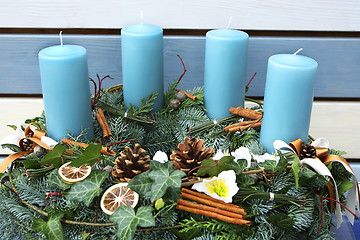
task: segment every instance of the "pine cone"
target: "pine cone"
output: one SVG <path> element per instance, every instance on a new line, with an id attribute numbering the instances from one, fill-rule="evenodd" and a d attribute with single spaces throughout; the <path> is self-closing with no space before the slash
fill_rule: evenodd
<path id="1" fill-rule="evenodd" d="M 127 146 L 125 148 L 126 152 L 122 151 L 115 161 L 116 166 L 114 166 L 111 174 L 120 182 L 128 182 L 136 175 L 146 171 L 150 168 L 149 162 L 150 162 L 150 155 L 145 155 L 146 151 L 144 149 L 140 148 L 140 144 L 136 144 L 133 150 Z"/>
<path id="2" fill-rule="evenodd" d="M 30 139 L 23 138 L 20 142 L 19 147 L 20 145 L 20 148 L 24 151 L 32 151 L 33 149 L 33 141 L 29 140 Z"/>
<path id="3" fill-rule="evenodd" d="M 305 143 L 307 144 L 303 144 L 303 145 L 300 152 L 300 159 L 308 158 L 312 158 L 316 157 L 316 151 L 315 147 L 310 144 L 311 143 Z"/>
<path id="4" fill-rule="evenodd" d="M 210 157 L 214 154 L 215 150 L 210 148 L 207 148 L 203 145 L 205 141 L 202 139 L 197 139 L 192 143 L 189 137 L 184 138 L 185 143 L 179 143 L 178 146 L 179 151 L 173 151 L 171 155 L 170 154 L 170 159 L 175 169 L 185 171 L 183 172 L 188 173 L 192 169 L 200 165 L 202 160 L 211 158 Z"/>

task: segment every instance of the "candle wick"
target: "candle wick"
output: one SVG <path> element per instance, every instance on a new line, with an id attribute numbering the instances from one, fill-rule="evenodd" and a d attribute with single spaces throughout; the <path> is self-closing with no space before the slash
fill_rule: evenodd
<path id="1" fill-rule="evenodd" d="M 62 32 L 61 30 L 59 34 L 60 36 L 60 42 L 62 48 L 63 45 Z"/>
<path id="2" fill-rule="evenodd" d="M 297 55 L 299 52 L 303 50 L 303 48 L 301 48 L 297 50 L 293 55 Z"/>
<path id="3" fill-rule="evenodd" d="M 142 26 L 143 22 L 143 11 L 141 8 L 140 13 L 140 23 Z"/>
<path id="4" fill-rule="evenodd" d="M 229 29 L 232 21 L 232 16 L 231 16 L 228 23 L 227 28 L 228 29 Z"/>

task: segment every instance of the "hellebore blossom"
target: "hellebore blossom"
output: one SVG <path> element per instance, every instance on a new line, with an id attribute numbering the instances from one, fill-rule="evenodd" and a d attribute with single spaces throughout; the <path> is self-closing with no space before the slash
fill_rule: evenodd
<path id="1" fill-rule="evenodd" d="M 198 192 L 202 192 L 216 199 L 218 199 L 228 203 L 232 202 L 232 197 L 237 193 L 239 189 L 236 183 L 236 175 L 234 170 L 227 170 L 229 171 L 224 171 L 220 173 L 217 177 L 214 177 L 210 179 L 205 179 L 201 182 L 197 183 L 194 184 L 192 188 L 193 189 L 197 190 Z"/>
<path id="2" fill-rule="evenodd" d="M 231 152 L 231 156 L 235 157 L 234 161 L 236 162 L 237 160 L 242 159 L 246 159 L 247 161 L 247 167 L 248 169 L 251 165 L 251 154 L 248 148 L 244 147 L 241 147 L 237 149 L 236 148 L 235 152 Z M 220 150 L 219 149 L 213 158 L 215 160 L 219 160 L 223 157 L 225 156 L 229 156 L 229 154 L 225 154 Z"/>
<path id="3" fill-rule="evenodd" d="M 161 163 L 164 163 L 168 161 L 168 157 L 166 153 L 161 151 L 157 151 L 153 157 L 153 160 L 157 161 Z"/>

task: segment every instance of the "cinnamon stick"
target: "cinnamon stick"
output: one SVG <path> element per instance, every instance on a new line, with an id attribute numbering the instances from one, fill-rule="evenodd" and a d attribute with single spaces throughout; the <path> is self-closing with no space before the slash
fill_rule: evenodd
<path id="1" fill-rule="evenodd" d="M 177 203 L 179 205 L 181 205 L 189 207 L 212 212 L 226 216 L 239 219 L 243 219 L 243 215 L 227 211 L 221 209 L 199 204 L 182 199 L 179 199 Z"/>
<path id="2" fill-rule="evenodd" d="M 90 145 L 89 144 L 77 142 L 64 138 L 63 137 L 62 141 L 64 144 L 76 146 L 86 148 L 86 147 Z M 113 151 L 109 149 L 111 148 L 108 147 L 105 147 L 103 146 L 100 152 L 103 154 L 111 156 L 115 156 L 117 154 Z"/>
<path id="3" fill-rule="evenodd" d="M 237 115 L 248 118 L 256 120 L 261 118 L 262 117 L 262 113 L 249 109 L 245 109 L 245 108 L 238 106 L 240 107 L 235 108 L 231 107 L 229 110 L 230 113 L 236 115 Z"/>
<path id="4" fill-rule="evenodd" d="M 216 202 L 223 204 L 230 205 L 230 206 L 239 208 L 244 209 L 239 206 L 234 204 L 229 203 L 225 203 L 224 201 L 217 199 L 214 198 L 205 194 L 200 193 L 186 188 L 182 188 L 181 191 L 182 192 L 190 194 L 201 198 Z"/>
<path id="5" fill-rule="evenodd" d="M 111 131 L 107 122 L 104 114 L 101 108 L 98 108 L 98 113 L 96 113 L 96 117 L 103 132 L 103 137 L 105 140 L 106 141 L 110 141 L 110 136 L 112 136 L 112 135 Z"/>
<path id="6" fill-rule="evenodd" d="M 195 96 L 185 91 L 179 89 L 175 89 L 177 90 L 175 91 L 182 92 L 189 98 L 190 98 L 195 101 L 199 99 Z"/>
<path id="7" fill-rule="evenodd" d="M 188 199 L 204 204 L 222 209 L 228 211 L 240 214 L 245 216 L 246 215 L 245 210 L 235 205 L 226 203 L 222 203 L 204 198 L 187 193 L 183 192 L 181 192 L 181 196 Z"/>
<path id="8" fill-rule="evenodd" d="M 231 133 L 244 130 L 245 129 L 252 128 L 256 128 L 261 127 L 262 122 L 261 121 L 257 121 L 254 123 L 251 121 L 248 121 L 252 123 L 249 123 L 245 124 L 247 125 L 239 126 L 235 126 L 230 128 L 229 127 L 227 131 L 230 133 Z"/>
<path id="9" fill-rule="evenodd" d="M 235 127 L 244 126 L 245 126 L 253 124 L 258 122 L 258 120 L 254 120 L 250 121 L 246 121 L 235 123 L 225 127 L 224 130 L 226 131 L 230 131 L 228 130 Z"/>
<path id="10" fill-rule="evenodd" d="M 234 218 L 230 217 L 215 213 L 216 212 L 207 211 L 199 209 L 186 206 L 177 204 L 176 209 L 182 210 L 193 213 L 201 215 L 206 216 L 213 218 L 230 223 L 241 225 L 245 225 L 250 226 L 251 224 L 251 222 L 246 220 Z"/>

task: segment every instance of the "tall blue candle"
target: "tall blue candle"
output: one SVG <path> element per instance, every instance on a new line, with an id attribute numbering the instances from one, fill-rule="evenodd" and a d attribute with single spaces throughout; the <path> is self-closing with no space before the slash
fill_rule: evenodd
<path id="1" fill-rule="evenodd" d="M 163 63 L 163 31 L 161 27 L 148 24 L 138 24 L 124 27 L 121 31 L 122 66 L 123 82 L 123 86 L 124 102 L 128 108 L 131 104 L 139 108 L 142 100 L 157 91 L 158 95 L 153 106 L 154 111 L 158 111 L 162 109 L 164 102 Z"/>
<path id="2" fill-rule="evenodd" d="M 38 54 L 45 112 L 47 132 L 48 136 L 56 140 L 66 137 L 68 132 L 76 136 L 80 134 L 82 130 L 87 129 L 87 133 L 86 138 L 91 139 L 94 135 L 93 131 L 89 81 L 86 49 L 80 46 L 72 45 L 62 45 L 49 47 L 42 50 Z"/>
<path id="3" fill-rule="evenodd" d="M 248 49 L 248 34 L 241 31 L 230 29 L 221 29 L 217 30 L 212 30 L 206 33 L 205 58 L 204 85 L 204 101 L 208 116 L 212 119 L 218 119 L 226 117 L 230 115 L 229 108 L 232 107 L 244 106 L 245 90 L 245 83 Z"/>
<path id="4" fill-rule="evenodd" d="M 313 98 L 314 83 L 318 65 L 316 61 L 308 57 L 291 54 L 280 54 L 269 57 L 266 81 L 263 111 L 264 111 L 260 136 L 260 142 L 265 147 L 266 151 L 270 153 L 274 152 L 273 143 L 276 140 L 282 140 L 288 143 L 299 138 L 303 141 L 307 143 L 311 115 Z"/>

